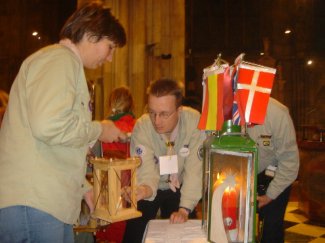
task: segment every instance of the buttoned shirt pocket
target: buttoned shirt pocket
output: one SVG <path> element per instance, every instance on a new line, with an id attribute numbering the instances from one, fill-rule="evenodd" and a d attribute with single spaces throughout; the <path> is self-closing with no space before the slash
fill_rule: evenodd
<path id="1" fill-rule="evenodd" d="M 261 160 L 259 164 L 264 166 L 262 167 L 264 167 L 270 164 L 274 164 L 275 154 L 275 149 L 273 140 L 271 135 L 259 135 L 256 141 L 257 147 L 258 145 L 259 160 Z M 263 170 L 266 168 L 259 168 L 259 170 Z"/>

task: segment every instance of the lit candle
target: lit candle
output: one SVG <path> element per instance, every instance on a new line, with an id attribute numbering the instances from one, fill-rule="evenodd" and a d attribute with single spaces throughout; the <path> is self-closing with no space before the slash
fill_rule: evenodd
<path id="1" fill-rule="evenodd" d="M 218 180 L 214 183 L 213 187 L 213 191 L 211 205 L 211 216 L 209 237 L 211 241 L 221 243 L 228 243 L 230 240 L 234 242 L 237 237 L 237 229 L 230 230 L 224 226 L 224 219 L 229 216 L 225 216 L 223 209 L 223 205 L 224 195 L 227 195 L 227 187 L 228 189 L 228 194 L 230 196 L 229 188 L 234 188 L 235 184 L 236 184 L 234 175 L 229 175 L 223 176 L 218 175 L 217 178 Z M 235 231 L 234 234 L 230 231 Z M 235 227 L 236 225 L 236 218 L 235 221 Z M 229 196 L 225 196 L 227 199 Z"/>
<path id="2" fill-rule="evenodd" d="M 228 232 L 229 237 L 231 241 L 235 241 L 237 238 L 238 233 L 237 226 L 237 193 L 234 187 L 227 187 L 223 195 L 222 202 L 222 210 L 224 223 L 225 227 Z"/>

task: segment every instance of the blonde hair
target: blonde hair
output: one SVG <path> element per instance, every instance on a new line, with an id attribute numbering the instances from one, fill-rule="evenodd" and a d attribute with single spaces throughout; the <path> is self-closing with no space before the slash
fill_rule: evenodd
<path id="1" fill-rule="evenodd" d="M 132 112 L 134 108 L 134 103 L 132 95 L 128 87 L 124 86 L 120 86 L 122 87 L 114 88 L 109 97 L 108 103 L 109 113 L 111 115 L 115 115 L 121 113 Z"/>

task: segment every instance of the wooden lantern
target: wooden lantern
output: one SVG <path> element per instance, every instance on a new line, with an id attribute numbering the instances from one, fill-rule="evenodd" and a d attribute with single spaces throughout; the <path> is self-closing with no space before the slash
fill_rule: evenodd
<path id="1" fill-rule="evenodd" d="M 141 163 L 139 158 L 115 159 L 95 158 L 90 161 L 93 165 L 94 196 L 95 207 L 92 217 L 111 223 L 112 223 L 138 217 L 142 215 L 137 209 L 137 204 L 135 192 L 136 188 L 136 169 Z"/>

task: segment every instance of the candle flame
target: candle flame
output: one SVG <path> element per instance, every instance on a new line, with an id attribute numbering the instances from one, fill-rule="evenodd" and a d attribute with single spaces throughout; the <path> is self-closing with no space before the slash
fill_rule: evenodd
<path id="1" fill-rule="evenodd" d="M 218 172 L 216 175 L 215 181 L 213 185 L 213 190 L 214 190 L 221 184 L 226 183 L 231 185 L 227 186 L 226 190 L 229 194 L 230 190 L 232 191 L 235 190 L 236 185 L 238 188 L 238 179 L 234 174 L 230 172 L 231 173 L 222 173 Z M 236 182 L 237 180 L 237 184 Z"/>

